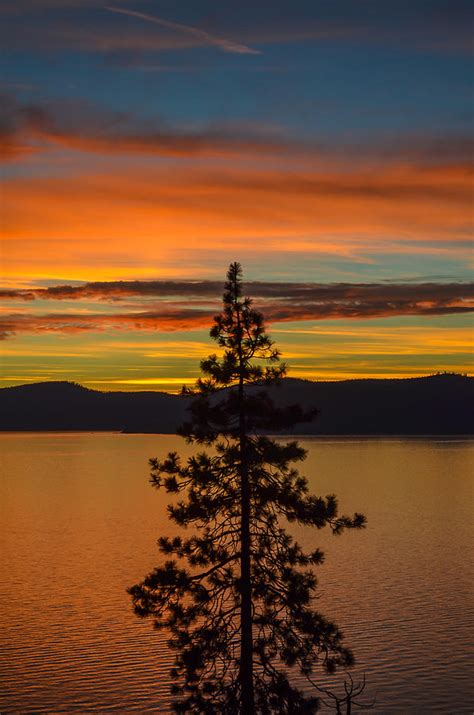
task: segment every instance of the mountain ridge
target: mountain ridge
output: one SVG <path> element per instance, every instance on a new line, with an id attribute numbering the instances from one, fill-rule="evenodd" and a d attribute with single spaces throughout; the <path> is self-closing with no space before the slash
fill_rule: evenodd
<path id="1" fill-rule="evenodd" d="M 407 435 L 472 434 L 474 423 L 472 408 L 474 393 L 474 378 L 450 373 L 424 377 L 402 378 L 364 378 L 339 381 L 312 381 L 286 377 L 280 385 L 266 388 L 278 404 L 298 403 L 305 407 L 316 407 L 321 411 L 316 421 L 296 426 L 293 433 L 313 435 L 339 435 L 343 434 L 378 435 Z M 185 417 L 190 397 L 155 391 L 124 392 L 97 391 L 69 381 L 52 381 L 0 388 L 0 431 L 116 431 L 173 434 Z"/>

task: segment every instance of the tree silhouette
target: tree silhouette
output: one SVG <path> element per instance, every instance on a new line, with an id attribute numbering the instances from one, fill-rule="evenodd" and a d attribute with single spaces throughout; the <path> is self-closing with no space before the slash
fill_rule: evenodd
<path id="1" fill-rule="evenodd" d="M 322 498 L 308 494 L 307 482 L 292 465 L 305 459 L 305 451 L 295 440 L 282 444 L 267 436 L 269 432 L 283 430 L 314 417 L 297 406 L 277 407 L 263 386 L 277 382 L 286 374 L 277 349 L 266 333 L 262 315 L 253 308 L 251 299 L 242 296 L 242 269 L 237 262 L 229 266 L 221 314 L 216 316 L 210 334 L 222 350 L 223 356 L 211 355 L 200 364 L 204 376 L 198 380 L 190 408 L 190 418 L 180 432 L 190 442 L 213 447 L 209 452 L 201 451 L 184 462 L 173 452 L 162 461 L 150 459 L 152 486 L 185 496 L 168 506 L 169 517 L 180 527 L 194 526 L 191 536 L 158 539 L 161 553 L 173 557 L 129 589 L 137 615 L 153 618 L 157 627 L 170 631 L 169 646 L 176 651 L 173 691 L 175 712 L 243 714 L 312 713 L 318 709 L 318 696 L 305 694 L 290 681 L 295 670 L 311 678 L 319 666 L 327 672 L 354 664 L 352 653 L 342 644 L 342 635 L 336 625 L 312 608 L 317 579 L 311 567 L 321 563 L 324 555 L 319 549 L 306 553 L 286 530 L 285 521 L 323 528 L 327 526 L 337 535 L 347 528 L 364 527 L 363 515 L 339 516 L 335 495 Z"/>

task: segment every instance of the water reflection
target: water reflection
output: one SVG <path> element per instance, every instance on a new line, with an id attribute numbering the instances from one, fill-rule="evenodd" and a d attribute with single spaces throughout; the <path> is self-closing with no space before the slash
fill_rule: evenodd
<path id="1" fill-rule="evenodd" d="M 1 552 L 5 575 L 0 585 L 0 604 L 3 616 L 0 711 L 7 713 L 167 712 L 169 658 L 162 636 L 133 616 L 125 588 L 138 580 L 157 563 L 156 540 L 161 533 L 172 533 L 161 498 L 148 484 L 147 458 L 174 449 L 190 450 L 181 439 L 167 436 L 103 434 L 1 435 L 2 477 L 0 484 Z M 338 539 L 322 532 L 301 531 L 299 538 L 309 546 L 321 545 L 327 552 L 326 564 L 319 569 L 322 612 L 333 617 L 343 629 L 359 660 L 358 672 L 367 671 L 371 693 L 377 691 L 376 713 L 471 713 L 474 699 L 468 656 L 474 615 L 472 592 L 472 471 L 474 446 L 471 440 L 325 440 L 303 440 L 310 451 L 304 470 L 314 492 L 339 494 L 342 510 L 356 506 L 368 516 L 368 531 Z"/>

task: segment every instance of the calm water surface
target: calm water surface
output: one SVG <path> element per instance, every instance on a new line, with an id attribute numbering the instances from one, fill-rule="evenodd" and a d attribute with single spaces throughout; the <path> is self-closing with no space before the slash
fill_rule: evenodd
<path id="1" fill-rule="evenodd" d="M 167 712 L 170 658 L 162 635 L 133 615 L 125 588 L 137 582 L 159 562 L 156 537 L 174 530 L 167 522 L 162 495 L 149 487 L 147 459 L 173 449 L 188 454 L 192 448 L 175 436 L 67 433 L 63 434 L 1 434 L 0 544 L 3 573 L 0 586 L 0 603 L 3 626 L 0 636 L 0 713 L 22 714 Z M 362 510 L 369 520 L 367 531 L 336 536 L 312 530 L 298 533 L 307 546 L 321 545 L 327 553 L 326 563 L 319 568 L 320 592 L 319 610 L 337 621 L 357 656 L 356 674 L 367 673 L 368 693 L 377 697 L 374 713 L 473 713 L 474 705 L 472 669 L 473 603 L 473 470 L 474 442 L 463 440 L 304 440 L 310 454 L 303 468 L 315 493 L 337 493 L 344 511 Z"/>

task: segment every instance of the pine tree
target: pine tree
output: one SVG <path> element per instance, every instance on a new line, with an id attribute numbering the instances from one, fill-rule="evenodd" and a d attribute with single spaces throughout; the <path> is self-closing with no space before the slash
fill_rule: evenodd
<path id="1" fill-rule="evenodd" d="M 221 349 L 222 356 L 212 355 L 200 363 L 203 377 L 199 380 L 189 409 L 190 417 L 180 432 L 189 442 L 210 447 L 183 462 L 175 452 L 162 461 L 150 459 L 152 485 L 171 494 L 183 493 L 183 498 L 168 506 L 169 516 L 180 527 L 194 527 L 190 537 L 159 538 L 159 548 L 169 559 L 129 590 L 137 615 L 153 618 L 156 626 L 170 632 L 169 644 L 176 654 L 172 688 L 175 712 L 240 714 L 313 713 L 318 709 L 318 697 L 299 690 L 290 680 L 295 670 L 313 679 L 317 668 L 330 672 L 353 665 L 352 652 L 343 645 L 340 629 L 313 608 L 316 580 L 313 567 L 324 560 L 319 548 L 307 554 L 288 532 L 284 523 L 295 522 L 320 529 L 327 526 L 336 534 L 365 524 L 363 515 L 339 516 L 335 495 L 320 498 L 309 494 L 306 480 L 293 465 L 305 459 L 305 452 L 295 440 L 282 444 L 267 435 L 313 418 L 298 406 L 276 407 L 265 387 L 284 378 L 286 368 L 265 329 L 263 317 L 242 294 L 242 269 L 237 262 L 229 266 L 221 314 L 215 316 L 210 335 Z"/>

